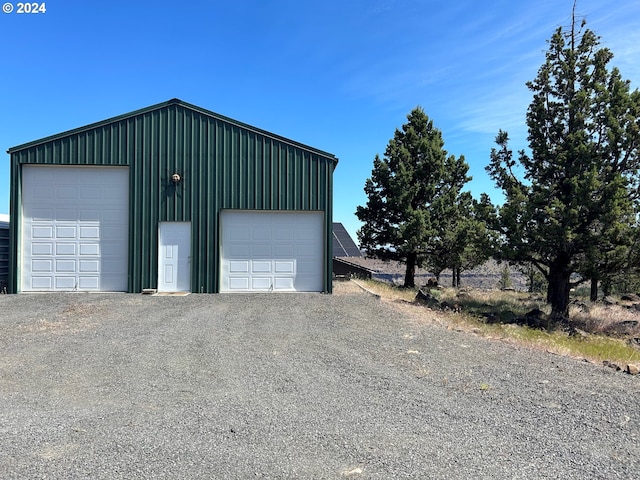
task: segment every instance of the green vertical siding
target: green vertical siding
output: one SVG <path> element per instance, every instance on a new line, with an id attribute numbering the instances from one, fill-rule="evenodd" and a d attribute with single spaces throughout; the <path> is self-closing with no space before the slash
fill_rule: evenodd
<path id="1" fill-rule="evenodd" d="M 12 234 L 11 246 L 12 271 L 17 273 L 10 281 L 10 291 L 17 291 L 19 247 L 21 165 L 28 164 L 128 166 L 130 186 L 129 247 L 129 292 L 157 287 L 158 223 L 162 221 L 190 221 L 192 226 L 192 292 L 219 292 L 219 227 L 218 222 L 220 209 L 281 210 L 312 210 L 325 212 L 325 269 L 324 290 L 331 292 L 332 176 L 337 160 L 331 155 L 184 103 L 175 100 L 43 140 L 11 149 L 11 202 Z M 171 184 L 170 176 L 177 172 L 184 178 L 180 185 Z"/>
<path id="2" fill-rule="evenodd" d="M 0 294 L 4 293 L 4 288 L 7 288 L 9 276 L 9 254 L 10 250 L 9 245 L 9 224 L 2 221 L 0 221 Z"/>

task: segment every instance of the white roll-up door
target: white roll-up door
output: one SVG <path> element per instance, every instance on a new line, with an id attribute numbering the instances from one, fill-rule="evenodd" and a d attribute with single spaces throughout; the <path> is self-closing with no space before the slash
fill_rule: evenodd
<path id="1" fill-rule="evenodd" d="M 128 243 L 128 171 L 127 167 L 53 166 L 24 165 L 22 171 L 22 204 L 23 208 L 21 282 L 21 291 L 127 291 Z"/>
<path id="2" fill-rule="evenodd" d="M 279 291 L 322 291 L 323 279 L 323 243 L 324 233 L 322 212 L 245 211 L 238 210 L 222 210 L 221 215 L 221 292 Z"/>

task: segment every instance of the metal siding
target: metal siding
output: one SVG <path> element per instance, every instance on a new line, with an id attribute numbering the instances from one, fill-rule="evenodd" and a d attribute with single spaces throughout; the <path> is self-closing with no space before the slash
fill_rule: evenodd
<path id="1" fill-rule="evenodd" d="M 163 107 L 129 116 L 119 117 L 110 123 L 64 136 L 11 151 L 11 219 L 11 264 L 10 291 L 17 291 L 19 247 L 21 164 L 94 165 L 129 166 L 130 189 L 129 252 L 129 292 L 157 287 L 158 225 L 160 221 L 188 221 L 192 223 L 192 288 L 194 292 L 217 292 L 219 265 L 219 212 L 222 208 L 260 210 L 320 210 L 325 212 L 325 291 L 331 291 L 331 274 L 332 176 L 335 159 L 267 135 L 256 129 L 251 130 L 177 104 L 168 104 Z M 183 182 L 175 187 L 169 180 L 173 172 L 183 175 Z"/>
<path id="2" fill-rule="evenodd" d="M 4 293 L 4 287 L 6 286 L 8 291 L 9 267 L 10 238 L 9 231 L 10 225 L 4 222 L 0 222 L 0 293 Z"/>
<path id="3" fill-rule="evenodd" d="M 20 246 L 22 240 L 18 226 L 21 222 L 21 217 L 20 213 L 21 209 L 21 190 L 22 186 L 21 175 L 21 168 L 17 161 L 12 161 L 10 167 L 10 179 L 11 183 L 10 194 L 10 233 L 9 246 L 10 250 L 9 267 L 8 293 L 18 293 L 18 284 L 17 280 L 21 274 L 21 268 L 19 259 L 21 258 L 21 250 Z M 23 158 L 26 155 L 14 155 L 19 158 Z"/>

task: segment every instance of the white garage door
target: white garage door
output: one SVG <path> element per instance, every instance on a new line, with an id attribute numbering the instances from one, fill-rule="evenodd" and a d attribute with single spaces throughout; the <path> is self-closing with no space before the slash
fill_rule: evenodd
<path id="1" fill-rule="evenodd" d="M 88 167 L 38 166 L 24 165 L 22 172 L 22 198 L 23 210 L 21 291 L 127 291 L 128 225 L 128 169 L 124 167 Z"/>
<path id="2" fill-rule="evenodd" d="M 323 279 L 323 212 L 288 212 L 223 210 L 221 214 L 221 292 L 272 291 L 322 291 Z"/>

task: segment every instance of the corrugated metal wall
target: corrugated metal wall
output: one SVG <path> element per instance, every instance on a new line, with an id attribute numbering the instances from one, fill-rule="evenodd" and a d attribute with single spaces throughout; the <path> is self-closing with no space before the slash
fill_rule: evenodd
<path id="1" fill-rule="evenodd" d="M 325 290 L 331 292 L 331 277 L 332 175 L 336 160 L 333 156 L 197 108 L 179 101 L 172 101 L 48 139 L 40 143 L 10 149 L 12 164 L 11 218 L 19 219 L 21 164 L 98 165 L 129 166 L 130 198 L 129 291 L 134 292 L 157 287 L 158 221 L 190 221 L 192 225 L 192 292 L 219 292 L 219 209 L 285 210 L 320 210 L 325 212 Z M 14 262 L 19 256 L 19 221 L 14 223 L 11 249 Z M 183 179 L 177 186 L 170 179 L 173 173 L 179 173 Z M 16 279 L 12 279 L 9 286 L 14 292 L 17 288 Z"/>
<path id="2" fill-rule="evenodd" d="M 0 293 L 6 293 L 6 289 L 8 289 L 9 269 L 9 254 L 10 250 L 9 245 L 9 223 L 0 221 Z"/>

